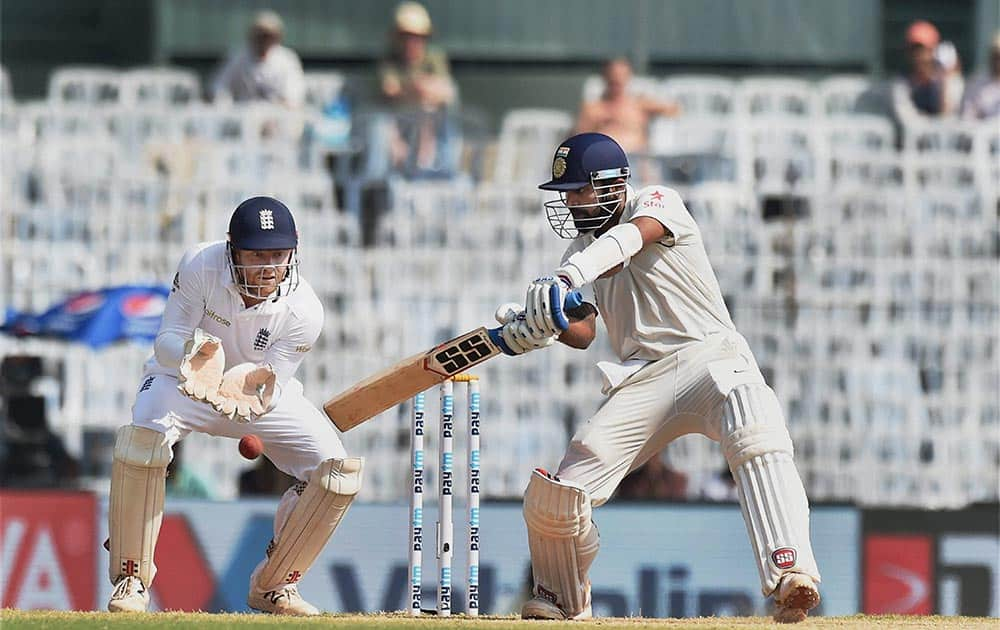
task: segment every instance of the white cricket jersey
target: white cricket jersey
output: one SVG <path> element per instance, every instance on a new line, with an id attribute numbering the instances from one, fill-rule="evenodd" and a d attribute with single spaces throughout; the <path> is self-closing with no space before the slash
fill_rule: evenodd
<path id="1" fill-rule="evenodd" d="M 609 333 L 611 345 L 621 361 L 649 361 L 661 359 L 690 342 L 704 339 L 712 333 L 735 330 L 705 248 L 700 231 L 677 192 L 665 186 L 649 186 L 640 190 L 637 195 L 630 185 L 627 189 L 626 206 L 620 224 L 641 216 L 653 217 L 670 231 L 661 241 L 644 246 L 621 272 L 593 282 L 596 305 Z M 595 238 L 591 232 L 574 239 L 563 256 L 563 264 L 572 255 L 594 242 Z"/>
<path id="2" fill-rule="evenodd" d="M 158 335 L 171 334 L 190 340 L 196 327 L 221 339 L 226 361 L 226 369 L 243 362 L 268 363 L 275 369 L 277 386 L 282 390 L 322 331 L 324 313 L 322 305 L 309 284 L 303 279 L 291 294 L 247 308 L 232 278 L 227 259 L 225 241 L 198 244 L 185 254 L 178 268 L 166 306 Z M 162 366 L 154 354 L 145 366 L 145 374 L 179 375 L 177 367 Z"/>

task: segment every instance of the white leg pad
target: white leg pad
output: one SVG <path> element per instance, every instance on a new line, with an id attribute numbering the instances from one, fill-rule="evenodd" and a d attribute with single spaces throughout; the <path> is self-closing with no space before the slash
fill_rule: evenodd
<path id="1" fill-rule="evenodd" d="M 123 576 L 136 576 L 148 588 L 155 576 L 156 568 L 153 562 L 154 551 L 162 520 L 165 489 L 166 469 L 172 457 L 171 446 L 165 434 L 143 427 L 128 425 L 118 430 L 114 449 L 109 511 L 109 541 L 110 553 L 109 578 L 114 585 Z"/>
<path id="2" fill-rule="evenodd" d="M 257 567 L 251 580 L 252 588 L 265 592 L 298 582 L 319 555 L 361 488 L 363 463 L 361 458 L 333 459 L 324 460 L 314 471 L 306 484 L 297 484 L 290 492 L 301 492 L 296 502 L 288 500 L 289 493 L 283 498 L 276 515 L 276 535 L 268 549 L 267 558 Z"/>
<path id="3" fill-rule="evenodd" d="M 536 468 L 532 475 L 525 493 L 523 510 L 527 528 L 534 580 L 534 595 L 552 602 L 570 618 L 581 613 L 590 606 L 588 571 L 599 549 L 599 534 L 591 519 L 591 502 L 584 487 L 570 481 L 560 480 Z"/>
<path id="4" fill-rule="evenodd" d="M 770 387 L 762 384 L 746 384 L 734 388 L 725 402 L 721 430 L 723 450 L 734 477 L 745 522 L 758 565 L 763 594 L 767 596 L 774 592 L 782 575 L 791 572 L 804 573 L 819 582 L 820 578 L 809 540 L 809 508 L 804 488 L 793 461 L 793 446 L 785 424 L 780 404 Z"/>

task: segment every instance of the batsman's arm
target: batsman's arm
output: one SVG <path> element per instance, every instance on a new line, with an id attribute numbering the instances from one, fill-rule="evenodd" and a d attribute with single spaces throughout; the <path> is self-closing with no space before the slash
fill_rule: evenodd
<path id="1" fill-rule="evenodd" d="M 569 327 L 558 337 L 558 341 L 568 346 L 578 349 L 587 349 L 596 336 L 596 323 L 597 311 L 593 304 L 584 302 L 576 308 L 566 311 L 569 321 Z"/>

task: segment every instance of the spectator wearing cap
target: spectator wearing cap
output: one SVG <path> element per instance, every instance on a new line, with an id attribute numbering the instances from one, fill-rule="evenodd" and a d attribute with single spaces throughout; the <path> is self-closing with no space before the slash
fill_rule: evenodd
<path id="1" fill-rule="evenodd" d="M 447 57 L 442 51 L 428 46 L 428 41 L 432 33 L 432 24 L 429 14 L 421 4 L 407 1 L 400 4 L 395 11 L 395 26 L 390 54 L 379 66 L 379 79 L 383 97 L 392 104 L 412 105 L 431 110 L 436 110 L 455 102 L 456 92 L 450 73 Z"/>
<path id="2" fill-rule="evenodd" d="M 942 42 L 937 28 L 929 22 L 921 20 L 911 23 L 907 30 L 905 38 L 909 69 L 906 77 L 896 82 L 893 88 L 893 104 L 897 116 L 903 124 L 918 121 L 923 117 L 938 117 L 956 112 L 963 85 L 958 58 L 954 46 L 949 42 Z"/>
<path id="3" fill-rule="evenodd" d="M 1000 116 L 1000 31 L 998 31 L 993 38 L 990 50 L 989 65 L 989 73 L 981 76 L 966 90 L 961 107 L 961 116 L 966 119 L 981 120 Z"/>
<path id="4" fill-rule="evenodd" d="M 391 159 L 393 166 L 406 168 L 414 173 L 427 173 L 448 168 L 451 134 L 447 110 L 457 102 L 457 91 L 451 75 L 448 60 L 444 52 L 428 45 L 433 30 L 430 16 L 425 8 L 417 2 L 406 1 L 399 4 L 395 11 L 389 51 L 378 67 L 378 76 L 382 97 L 394 110 L 397 124 L 391 133 Z"/>
<path id="5" fill-rule="evenodd" d="M 281 44 L 284 31 L 283 23 L 279 15 L 272 11 L 262 11 L 257 13 L 248 32 L 248 42 L 244 48 L 231 55 L 213 81 L 211 92 L 215 101 L 234 101 L 238 102 L 263 101 L 282 105 L 295 109 L 303 105 L 305 93 L 305 84 L 301 61 L 295 52 Z"/>

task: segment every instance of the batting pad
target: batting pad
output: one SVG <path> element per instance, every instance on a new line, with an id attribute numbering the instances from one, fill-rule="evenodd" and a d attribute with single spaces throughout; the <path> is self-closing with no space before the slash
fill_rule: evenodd
<path id="1" fill-rule="evenodd" d="M 144 427 L 126 425 L 118 430 L 114 449 L 109 511 L 110 556 L 109 577 L 114 585 L 122 575 L 137 576 L 148 589 L 155 576 L 156 568 L 153 562 L 154 550 L 162 520 L 165 490 L 166 468 L 172 457 L 171 446 L 164 434 Z"/>
<path id="2" fill-rule="evenodd" d="M 535 584 L 534 595 L 548 600 L 560 608 L 569 618 L 579 614 L 590 604 L 587 573 L 599 549 L 599 534 L 591 519 L 591 503 L 585 489 L 576 483 L 556 478 L 536 468 L 533 472 L 524 496 L 524 511 Z"/>
<path id="3" fill-rule="evenodd" d="M 763 594 L 768 597 L 774 591 L 782 574 L 789 572 L 805 573 L 818 582 L 820 578 L 809 540 L 809 510 L 806 494 L 793 461 L 793 446 L 784 421 L 780 404 L 769 386 L 761 384 L 745 384 L 733 389 L 725 403 L 722 421 L 722 447 L 735 480 L 744 518 L 757 561 Z"/>
<path id="4" fill-rule="evenodd" d="M 331 459 L 322 462 L 311 474 L 309 480 L 269 549 L 268 557 L 253 578 L 254 587 L 262 591 L 272 591 L 284 585 L 298 582 L 311 566 L 324 547 L 361 488 L 363 458 Z"/>

